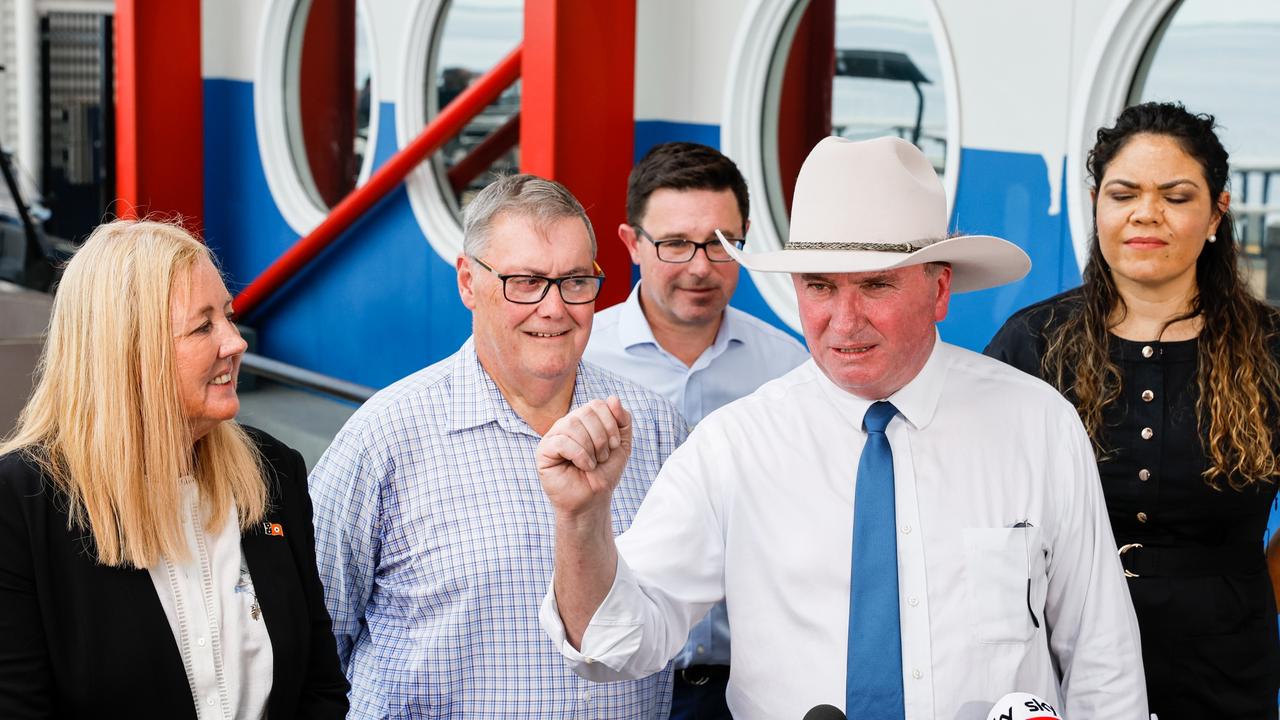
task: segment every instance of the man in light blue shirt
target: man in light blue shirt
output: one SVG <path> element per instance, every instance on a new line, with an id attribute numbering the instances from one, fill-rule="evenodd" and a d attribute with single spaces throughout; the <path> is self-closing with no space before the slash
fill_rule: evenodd
<path id="1" fill-rule="evenodd" d="M 675 403 L 690 427 L 721 406 L 753 392 L 764 382 L 782 375 L 808 359 L 808 352 L 791 336 L 769 324 L 728 305 L 737 284 L 740 269 L 716 238 L 715 229 L 741 241 L 748 228 L 749 197 L 745 182 L 734 163 L 712 147 L 678 141 L 657 146 L 645 155 L 630 174 L 627 202 L 628 223 L 620 225 L 617 233 L 640 270 L 641 279 L 625 302 L 597 313 L 584 358 L 658 393 Z M 730 717 L 723 697 L 729 671 L 729 629 L 725 605 L 719 604 L 691 631 L 689 642 L 674 659 L 675 679 L 671 718 L 709 720 Z"/>
<path id="2" fill-rule="evenodd" d="M 609 510 L 612 532 L 625 531 L 663 461 L 686 437 L 685 423 L 671 404 L 660 396 L 579 360 L 591 331 L 595 300 L 601 284 L 590 223 L 580 205 L 562 186 L 525 174 L 499 179 L 479 193 L 465 209 L 463 253 L 456 260 L 460 296 L 473 315 L 473 334 L 455 354 L 382 390 L 351 417 L 310 475 L 310 491 L 314 501 L 317 561 L 341 661 L 352 687 L 349 719 L 414 718 L 594 718 L 659 720 L 669 713 L 670 672 L 621 683 L 596 684 L 579 678 L 565 665 L 538 626 L 538 606 L 552 578 L 555 522 L 536 475 L 535 450 L 543 435 L 573 408 L 626 406 L 634 433 L 625 470 Z"/>

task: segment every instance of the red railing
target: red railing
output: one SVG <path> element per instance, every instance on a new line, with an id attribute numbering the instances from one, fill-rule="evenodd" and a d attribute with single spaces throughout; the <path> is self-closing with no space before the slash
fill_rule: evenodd
<path id="1" fill-rule="evenodd" d="M 518 143 L 520 128 L 520 113 L 516 112 L 501 126 L 491 133 L 448 171 L 447 176 L 454 193 L 460 193 L 481 173 Z"/>
<path id="2" fill-rule="evenodd" d="M 287 250 L 240 293 L 232 301 L 236 313 L 242 316 L 253 311 L 297 274 L 366 212 L 397 187 L 418 164 L 435 152 L 520 77 L 522 48 L 518 45 L 513 51 L 461 93 L 440 112 L 413 141 L 399 151 L 369 177 L 368 181 L 345 197 L 314 230 Z M 518 115 L 495 133 L 507 132 L 503 141 L 511 140 L 510 126 L 514 125 L 518 137 Z M 491 145 L 485 152 L 492 152 L 494 148 L 486 138 L 460 165 L 465 164 L 487 145 Z M 486 165 L 475 170 L 474 178 Z M 456 182 L 451 172 L 450 183 Z"/>

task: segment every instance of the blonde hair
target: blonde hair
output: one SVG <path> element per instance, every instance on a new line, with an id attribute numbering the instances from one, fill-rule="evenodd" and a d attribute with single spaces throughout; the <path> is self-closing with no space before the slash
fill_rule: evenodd
<path id="1" fill-rule="evenodd" d="M 179 562 L 190 558 L 183 529 L 180 478 L 194 477 L 199 488 L 205 529 L 219 531 L 234 502 L 242 531 L 261 521 L 266 512 L 267 498 L 261 456 L 243 429 L 232 421 L 221 423 L 194 443 L 181 401 L 174 358 L 170 299 L 172 290 L 202 260 L 214 261 L 206 247 L 180 227 L 155 221 L 116 221 L 99 226 L 67 265 L 54 301 L 46 344 L 38 366 L 34 391 L 19 417 L 16 431 L 0 445 L 0 455 L 20 451 L 38 465 L 68 501 L 69 527 L 90 530 L 99 562 L 106 566 L 150 568 L 162 557 Z"/>

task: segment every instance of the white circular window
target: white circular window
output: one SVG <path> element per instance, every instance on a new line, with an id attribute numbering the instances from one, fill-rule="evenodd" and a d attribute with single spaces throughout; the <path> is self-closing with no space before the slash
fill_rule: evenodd
<path id="1" fill-rule="evenodd" d="M 1178 101 L 1190 111 L 1215 115 L 1219 136 L 1230 155 L 1232 204 L 1237 233 L 1257 296 L 1280 301 L 1280 125 L 1275 121 L 1280 108 L 1280 3 L 1224 3 L 1213 0 L 1183 0 L 1169 10 L 1147 49 L 1129 93 L 1129 102 Z"/>
<path id="2" fill-rule="evenodd" d="M 259 70 L 254 89 L 255 117 L 259 148 L 268 184 L 279 210 L 295 232 L 304 236 L 322 221 L 328 211 L 370 175 L 379 112 L 372 49 L 375 45 L 364 0 L 271 0 L 260 41 Z"/>
<path id="3" fill-rule="evenodd" d="M 1078 268 L 1085 267 L 1092 228 L 1092 207 L 1087 180 L 1086 156 L 1095 141 L 1097 128 L 1111 125 L 1121 110 L 1128 104 L 1133 83 L 1150 42 L 1157 34 L 1176 0 L 1118 0 L 1108 6 L 1106 14 L 1097 25 L 1099 31 L 1086 57 L 1072 100 L 1073 113 L 1070 122 L 1067 156 L 1068 178 L 1067 189 L 1069 213 L 1068 217 Z"/>
<path id="4" fill-rule="evenodd" d="M 948 48 L 934 4 L 929 0 L 801 0 L 790 2 L 760 0 L 747 9 L 735 46 L 721 132 L 724 151 L 737 160 L 758 200 L 748 241 L 755 251 L 781 248 L 788 233 L 791 195 L 800 166 L 814 144 L 830 134 L 857 140 L 895 134 L 921 147 L 943 179 L 952 198 L 959 151 L 953 119 L 955 79 Z M 783 320 L 798 329 L 798 315 L 791 280 L 784 274 L 752 272 L 752 278 L 764 298 Z"/>
<path id="5" fill-rule="evenodd" d="M 523 38 L 523 0 L 428 0 L 419 5 L 411 21 L 405 56 L 412 59 L 403 75 L 403 86 L 397 114 L 397 135 L 400 146 L 410 143 L 449 102 L 518 46 Z M 462 247 L 461 212 L 471 197 L 498 173 L 517 172 L 519 165 L 517 114 L 520 108 L 520 84 L 518 80 L 408 177 L 408 193 L 411 206 L 431 245 L 441 257 L 451 263 Z"/>

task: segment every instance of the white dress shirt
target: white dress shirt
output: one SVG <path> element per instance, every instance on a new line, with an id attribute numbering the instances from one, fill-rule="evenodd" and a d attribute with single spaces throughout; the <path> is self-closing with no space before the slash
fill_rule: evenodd
<path id="1" fill-rule="evenodd" d="M 938 341 L 924 369 L 890 399 L 900 412 L 886 430 L 894 455 L 903 675 L 907 719 L 982 720 L 999 697 L 1015 690 L 1047 698 L 1070 719 L 1147 720 L 1138 629 L 1107 518 L 1093 453 L 1073 407 L 1049 386 L 1001 363 Z M 566 642 L 552 592 L 544 600 L 541 618 L 545 629 L 576 672 L 594 681 L 636 677 L 660 670 L 683 643 L 689 628 L 712 604 L 727 598 L 734 641 L 728 707 L 739 720 L 800 717 L 818 703 L 844 707 L 853 506 L 857 466 L 866 436 L 860 426 L 869 403 L 833 385 L 812 361 L 706 418 L 663 468 L 629 531 L 618 538 L 619 562 L 615 583 L 585 632 L 580 653 Z"/>

